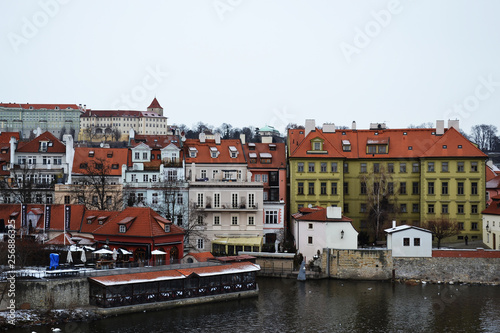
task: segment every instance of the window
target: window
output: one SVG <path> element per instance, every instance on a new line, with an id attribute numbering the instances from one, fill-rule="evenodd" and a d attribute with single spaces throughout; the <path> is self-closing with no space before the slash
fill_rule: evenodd
<path id="1" fill-rule="evenodd" d="M 321 162 L 320 165 L 320 172 L 327 172 L 327 163 L 325 162 Z"/>
<path id="2" fill-rule="evenodd" d="M 344 173 L 348 173 L 349 171 L 349 167 L 348 163 L 344 163 L 343 166 L 343 171 Z"/>
<path id="3" fill-rule="evenodd" d="M 308 244 L 312 245 L 313 243 L 313 237 L 312 236 L 308 236 Z"/>
<path id="4" fill-rule="evenodd" d="M 407 237 L 403 238 L 403 246 L 410 246 L 410 238 L 405 238 Z"/>
<path id="5" fill-rule="evenodd" d="M 135 160 L 141 159 L 140 158 L 140 153 L 139 152 L 135 152 L 134 154 Z"/>
<path id="6" fill-rule="evenodd" d="M 327 193 L 327 184 L 326 182 L 322 182 L 320 185 L 321 196 L 322 195 L 326 195 Z"/>
<path id="7" fill-rule="evenodd" d="M 433 195 L 434 193 L 434 182 L 428 182 L 428 194 Z"/>
<path id="8" fill-rule="evenodd" d="M 202 193 L 198 193 L 197 196 L 197 207 L 200 208 L 204 208 L 204 194 Z"/>
<path id="9" fill-rule="evenodd" d="M 298 167 L 297 171 L 299 172 L 303 172 L 304 170 L 304 164 L 303 162 L 299 162 L 297 165 Z"/>
<path id="10" fill-rule="evenodd" d="M 404 194 L 408 193 L 406 191 L 406 182 L 400 182 L 400 186 L 399 191 L 400 194 Z"/>
<path id="11" fill-rule="evenodd" d="M 93 205 L 97 205 L 98 203 L 98 197 L 97 196 L 93 196 L 92 199 L 92 203 Z"/>
<path id="12" fill-rule="evenodd" d="M 308 162 L 308 171 L 311 172 L 315 172 L 315 164 L 314 162 L 310 162 L 309 164 Z"/>
<path id="13" fill-rule="evenodd" d="M 200 178 L 203 179 L 207 178 L 207 170 L 203 169 L 201 170 L 200 171 Z"/>
<path id="14" fill-rule="evenodd" d="M 313 229 L 313 223 L 308 223 L 308 229 L 311 230 Z"/>
<path id="15" fill-rule="evenodd" d="M 365 213 L 367 211 L 367 207 L 366 203 L 361 203 L 360 206 L 360 211 L 361 213 Z"/>
<path id="16" fill-rule="evenodd" d="M 471 182 L 471 194 L 473 195 L 477 195 L 478 193 L 478 183 L 476 182 Z"/>
<path id="17" fill-rule="evenodd" d="M 255 205 L 255 194 L 253 193 L 249 193 L 248 196 L 248 206 L 249 208 L 253 208 L 257 207 Z"/>
<path id="18" fill-rule="evenodd" d="M 457 172 L 464 172 L 464 162 L 458 162 L 457 165 Z"/>
<path id="19" fill-rule="evenodd" d="M 446 172 L 450 171 L 448 169 L 448 162 L 442 162 L 441 166 L 442 166 L 441 170 L 442 172 Z"/>
<path id="20" fill-rule="evenodd" d="M 232 208 L 238 208 L 238 193 L 232 193 L 231 196 L 231 204 Z"/>
<path id="21" fill-rule="evenodd" d="M 471 162 L 471 172 L 477 172 L 478 170 L 478 163 L 476 162 Z"/>
<path id="22" fill-rule="evenodd" d="M 152 204 L 158 204 L 158 193 L 153 193 L 152 196 Z"/>
<path id="23" fill-rule="evenodd" d="M 375 154 L 376 152 L 376 146 L 372 145 L 368 145 L 367 148 L 368 154 Z"/>
<path id="24" fill-rule="evenodd" d="M 478 223 L 476 222 L 472 222 L 471 225 L 471 230 L 478 230 Z"/>
<path id="25" fill-rule="evenodd" d="M 419 182 L 413 182 L 412 185 L 412 194 L 419 194 Z"/>
<path id="26" fill-rule="evenodd" d="M 148 158 L 148 153 L 147 152 L 143 152 L 143 160 L 147 160 Z"/>
<path id="27" fill-rule="evenodd" d="M 419 204 L 417 203 L 413 203 L 412 208 L 412 212 L 414 213 L 418 213 L 419 211 Z"/>
<path id="28" fill-rule="evenodd" d="M 367 187 L 366 182 L 361 182 L 361 185 L 360 194 L 367 194 Z"/>
<path id="29" fill-rule="evenodd" d="M 383 145 L 379 145 L 381 146 L 378 146 L 378 153 L 383 154 L 387 153 L 387 146 Z"/>
<path id="30" fill-rule="evenodd" d="M 179 214 L 178 216 L 177 214 L 177 225 L 181 226 L 183 222 L 183 216 Z"/>
<path id="31" fill-rule="evenodd" d="M 464 222 L 460 222 L 456 223 L 458 224 L 458 229 L 460 230 L 464 230 Z"/>
<path id="32" fill-rule="evenodd" d="M 204 249 L 204 239 L 200 238 L 198 238 L 197 241 L 197 249 Z"/>
<path id="33" fill-rule="evenodd" d="M 407 205 L 405 204 L 401 204 L 400 207 L 400 212 L 402 213 L 406 213 L 407 211 Z"/>
<path id="34" fill-rule="evenodd" d="M 85 200 L 84 196 L 78 196 L 78 199 L 77 200 L 78 204 L 85 204 Z"/>
<path id="35" fill-rule="evenodd" d="M 152 182 L 157 182 L 157 176 L 158 175 L 154 174 L 152 176 Z"/>
<path id="36" fill-rule="evenodd" d="M 434 162 L 428 162 L 428 172 L 432 172 L 436 171 L 434 169 Z"/>
<path id="37" fill-rule="evenodd" d="M 119 232 L 121 233 L 125 233 L 126 231 L 126 226 L 124 225 L 120 225 L 119 228 Z"/>
<path id="38" fill-rule="evenodd" d="M 448 204 L 442 204 L 442 213 L 444 214 L 448 214 Z"/>
<path id="39" fill-rule="evenodd" d="M 338 172 L 338 169 L 337 162 L 332 162 L 331 165 L 331 172 Z"/>
<path id="40" fill-rule="evenodd" d="M 365 163 L 361 163 L 360 168 L 360 172 L 362 173 L 366 173 L 367 171 L 367 164 Z"/>
<path id="41" fill-rule="evenodd" d="M 140 202 L 144 202 L 144 193 L 138 193 L 137 196 L 137 201 Z"/>
<path id="42" fill-rule="evenodd" d="M 448 182 L 442 182 L 442 193 L 443 195 L 447 195 L 448 193 Z"/>
<path id="43" fill-rule="evenodd" d="M 404 173 L 408 172 L 406 170 L 406 163 L 400 163 L 400 173 Z"/>
<path id="44" fill-rule="evenodd" d="M 344 182 L 343 185 L 343 189 L 344 195 L 348 194 L 348 182 Z"/>
<path id="45" fill-rule="evenodd" d="M 387 187 L 388 191 L 389 194 L 393 194 L 394 192 L 394 183 L 392 182 L 388 182 L 388 183 Z"/>
<path id="46" fill-rule="evenodd" d="M 348 203 L 344 203 L 344 211 L 345 213 L 349 213 L 349 207 Z"/>
<path id="47" fill-rule="evenodd" d="M 460 214 L 464 214 L 464 205 L 462 204 L 458 204 L 457 209 L 457 213 Z"/>
<path id="48" fill-rule="evenodd" d="M 268 181 L 268 175 L 266 174 L 262 174 L 262 181 L 263 183 L 267 183 Z"/>
<path id="49" fill-rule="evenodd" d="M 420 238 L 414 238 L 414 246 L 420 246 Z"/>
<path id="50" fill-rule="evenodd" d="M 428 213 L 430 214 L 434 214 L 434 204 L 428 204 Z"/>
<path id="51" fill-rule="evenodd" d="M 117 164 L 112 164 L 112 169 L 118 169 L 119 167 L 119 165 Z"/>
<path id="52" fill-rule="evenodd" d="M 331 194 L 333 195 L 337 195 L 337 184 L 336 182 L 332 182 L 331 185 Z"/>
<path id="53" fill-rule="evenodd" d="M 300 194 L 304 194 L 304 183 L 302 182 L 298 182 L 297 192 L 300 196 Z"/>
<path id="54" fill-rule="evenodd" d="M 233 216 L 235 215 L 231 216 L 231 224 L 234 225 L 238 225 L 238 216 Z"/>
<path id="55" fill-rule="evenodd" d="M 253 216 L 248 216 L 248 225 L 254 225 L 255 223 L 255 217 Z"/>
<path id="56" fill-rule="evenodd" d="M 65 196 L 64 199 L 64 203 L 66 204 L 70 204 L 70 196 Z"/>
<path id="57" fill-rule="evenodd" d="M 394 173 L 394 164 L 392 163 L 388 163 L 388 173 Z"/>
<path id="58" fill-rule="evenodd" d="M 474 204 L 472 204 L 471 207 L 471 214 L 478 214 L 478 205 Z"/>
<path id="59" fill-rule="evenodd" d="M 112 197 L 110 196 L 106 196 L 106 204 L 108 207 L 112 205 Z"/>
<path id="60" fill-rule="evenodd" d="M 380 171 L 380 164 L 378 163 L 374 163 L 373 167 L 374 173 L 379 173 Z"/>
<path id="61" fill-rule="evenodd" d="M 412 166 L 412 172 L 419 172 L 419 163 L 413 163 Z"/>
<path id="62" fill-rule="evenodd" d="M 261 180 L 261 175 L 260 174 L 256 174 L 254 178 L 254 179 L 256 182 L 260 182 Z"/>
<path id="63" fill-rule="evenodd" d="M 181 193 L 177 193 L 177 199 L 176 197 L 177 204 L 183 204 L 183 194 Z"/>
<path id="64" fill-rule="evenodd" d="M 216 225 L 220 225 L 220 216 L 218 215 L 214 215 L 213 218 L 213 224 Z"/>
<path id="65" fill-rule="evenodd" d="M 314 184 L 315 186 L 314 182 L 309 182 L 308 185 L 308 194 L 310 195 L 314 195 L 314 186 L 315 188 Z"/>

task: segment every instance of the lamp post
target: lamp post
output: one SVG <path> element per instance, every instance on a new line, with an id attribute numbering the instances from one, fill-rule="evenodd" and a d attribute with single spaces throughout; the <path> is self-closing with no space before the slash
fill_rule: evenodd
<path id="1" fill-rule="evenodd" d="M 344 235 L 344 231 L 342 230 L 340 234 L 341 234 L 341 239 L 343 239 Z"/>

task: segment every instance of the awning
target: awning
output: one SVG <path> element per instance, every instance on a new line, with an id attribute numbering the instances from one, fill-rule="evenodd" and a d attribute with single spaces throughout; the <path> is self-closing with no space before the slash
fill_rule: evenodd
<path id="1" fill-rule="evenodd" d="M 260 237 L 237 237 L 217 238 L 216 240 L 212 241 L 212 244 L 227 245 L 253 246 L 262 246 L 263 238 L 259 236 Z"/>

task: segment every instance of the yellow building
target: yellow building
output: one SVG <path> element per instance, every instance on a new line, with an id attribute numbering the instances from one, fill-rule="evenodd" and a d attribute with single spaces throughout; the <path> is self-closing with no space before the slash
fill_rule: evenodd
<path id="1" fill-rule="evenodd" d="M 485 206 L 485 162 L 488 157 L 458 132 L 458 121 L 451 121 L 448 128 L 444 128 L 444 122 L 439 120 L 435 129 L 386 129 L 384 124 L 373 124 L 369 130 L 346 129 L 337 129 L 331 124 L 325 124 L 321 130 L 316 128 L 309 120 L 305 129 L 290 129 L 288 135 L 288 146 L 290 177 L 290 205 L 292 214 L 302 207 L 313 206 L 341 206 L 344 214 L 353 219 L 353 224 L 360 231 L 370 232 L 370 213 L 372 206 L 381 207 L 382 198 L 388 198 L 384 205 L 386 226 L 393 219 L 402 224 L 422 225 L 427 220 L 442 218 L 457 220 L 462 231 L 457 239 L 462 239 L 466 234 L 472 240 L 481 238 L 481 212 Z"/>

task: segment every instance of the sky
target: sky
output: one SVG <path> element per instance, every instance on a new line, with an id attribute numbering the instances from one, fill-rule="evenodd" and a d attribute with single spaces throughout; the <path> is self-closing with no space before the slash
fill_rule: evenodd
<path id="1" fill-rule="evenodd" d="M 190 0 L 133 1 L 121 0 L 41 0 L 37 1 L 0 1 L 0 36 L 1 64 L 0 103 L 81 103 L 94 110 L 145 110 L 155 96 L 162 106 L 170 124 L 186 124 L 189 128 L 200 121 L 216 126 L 227 123 L 235 127 L 272 125 L 282 132 L 288 123 L 304 124 L 305 119 L 315 119 L 318 126 L 326 122 L 349 127 L 355 120 L 358 129 L 369 128 L 370 123 L 386 123 L 388 128 L 402 128 L 438 120 L 459 119 L 461 128 L 469 134 L 471 126 L 485 123 L 500 127 L 499 113 L 500 99 L 500 1 L 492 0 L 351 1 L 319 0 Z"/>

